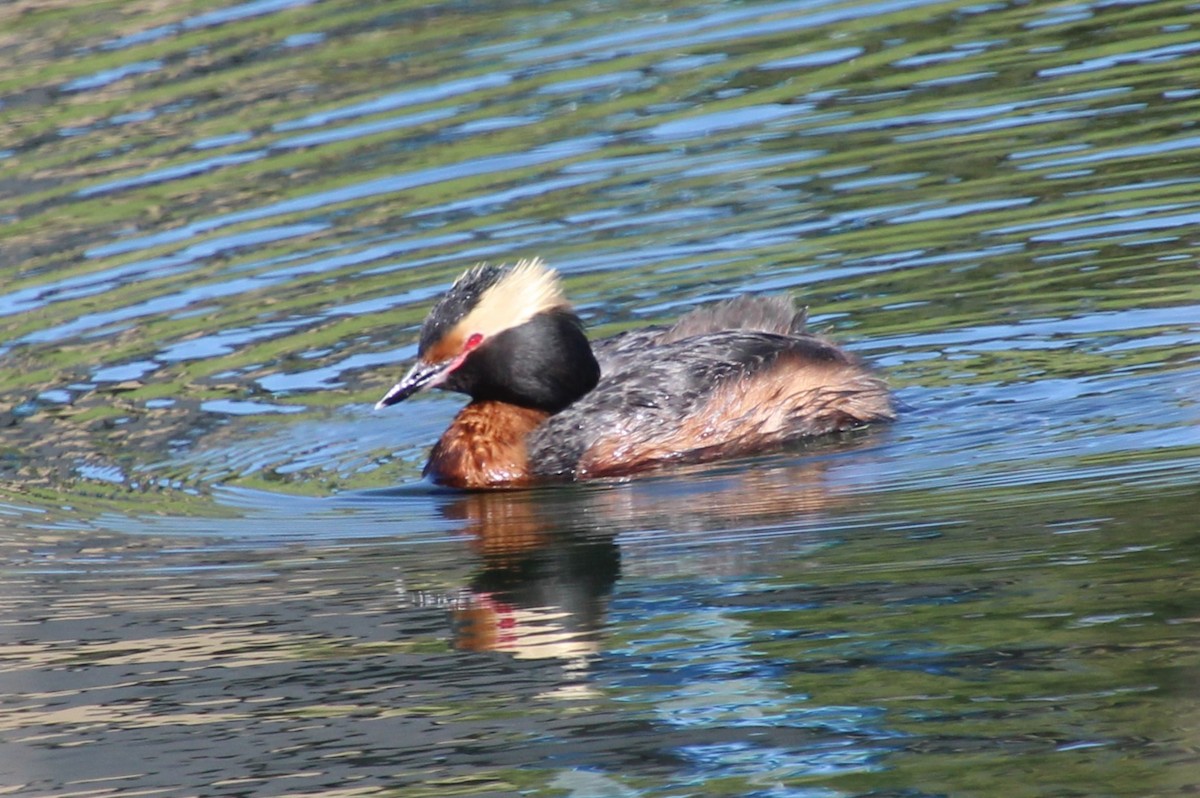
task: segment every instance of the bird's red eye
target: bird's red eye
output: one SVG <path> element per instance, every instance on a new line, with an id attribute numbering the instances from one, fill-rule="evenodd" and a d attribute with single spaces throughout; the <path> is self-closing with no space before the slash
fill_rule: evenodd
<path id="1" fill-rule="evenodd" d="M 464 344 L 463 351 L 467 352 L 471 351 L 478 346 L 483 340 L 483 335 L 479 333 L 473 333 L 468 338 Z"/>

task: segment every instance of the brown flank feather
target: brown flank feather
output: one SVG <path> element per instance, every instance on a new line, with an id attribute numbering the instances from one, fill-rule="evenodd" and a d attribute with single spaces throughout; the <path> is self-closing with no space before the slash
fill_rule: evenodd
<path id="1" fill-rule="evenodd" d="M 577 478 L 616 476 L 642 471 L 671 462 L 701 462 L 773 450 L 790 440 L 847 429 L 875 421 L 891 421 L 894 416 L 885 382 L 862 371 L 857 364 L 846 362 L 816 363 L 804 358 L 784 358 L 771 369 L 748 378 L 730 381 L 715 387 L 707 403 L 675 426 L 655 428 L 652 435 L 638 437 L 633 429 L 616 428 L 609 431 L 582 455 L 577 467 Z"/>

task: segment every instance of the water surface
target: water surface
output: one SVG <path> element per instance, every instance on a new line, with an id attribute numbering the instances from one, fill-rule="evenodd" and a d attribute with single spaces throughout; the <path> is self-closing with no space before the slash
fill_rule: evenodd
<path id="1" fill-rule="evenodd" d="M 886 2 L 431 4 L 263 1 L 243 3 L 9 4 L 0 18 L 0 416 L 0 781 L 9 795 L 492 796 L 1185 795 L 1200 779 L 1196 478 L 1200 465 L 1200 168 L 1200 6 L 1180 2 L 1010 3 Z M 677 470 L 630 482 L 468 495 L 437 491 L 419 480 L 423 457 L 462 399 L 430 395 L 380 413 L 370 407 L 403 371 L 425 311 L 465 266 L 539 255 L 557 267 L 594 336 L 670 319 L 700 303 L 748 292 L 794 294 L 815 324 L 885 370 L 905 410 L 897 424 L 745 461 Z"/>

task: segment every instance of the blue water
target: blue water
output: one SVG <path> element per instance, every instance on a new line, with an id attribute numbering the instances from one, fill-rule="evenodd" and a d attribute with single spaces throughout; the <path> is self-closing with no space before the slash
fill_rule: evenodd
<path id="1" fill-rule="evenodd" d="M 1200 292 L 1197 277 L 1197 7 L 1177 2 L 1051 4 L 888 2 L 406 5 L 267 1 L 238 4 L 49 6 L 20 2 L 1 12 L 0 151 L 0 785 L 15 796 L 795 796 L 1186 795 L 1197 782 L 1195 477 L 1200 468 Z M 555 267 L 593 336 L 669 320 L 704 302 L 747 293 L 793 294 L 814 324 L 882 370 L 903 409 L 897 423 L 756 458 L 665 471 L 632 481 L 477 494 L 439 490 L 419 479 L 424 457 L 463 399 L 435 393 L 380 412 L 371 407 L 412 361 L 423 315 L 466 266 L 539 255 Z"/>

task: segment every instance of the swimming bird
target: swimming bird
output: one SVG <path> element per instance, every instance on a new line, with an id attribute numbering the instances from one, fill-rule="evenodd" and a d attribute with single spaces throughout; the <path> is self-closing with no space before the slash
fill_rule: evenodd
<path id="1" fill-rule="evenodd" d="M 379 410 L 433 387 L 466 394 L 471 398 L 433 448 L 423 473 L 438 484 L 471 489 L 626 476 L 673 463 L 692 463 L 760 453 L 800 439 L 892 420 L 896 416 L 886 382 L 833 342 L 805 331 L 805 314 L 784 297 L 744 296 L 695 309 L 671 325 L 652 326 L 589 342 L 581 320 L 564 295 L 559 275 L 536 258 L 509 267 L 481 264 L 465 272 L 435 305 L 421 327 L 416 364 L 375 406 Z"/>

